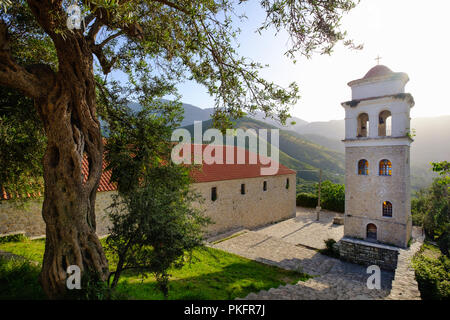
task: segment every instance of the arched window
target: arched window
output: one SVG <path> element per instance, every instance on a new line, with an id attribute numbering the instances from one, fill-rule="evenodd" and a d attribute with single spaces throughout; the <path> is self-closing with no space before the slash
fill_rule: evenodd
<path id="1" fill-rule="evenodd" d="M 369 122 L 369 117 L 367 113 L 363 113 L 358 116 L 357 138 L 358 137 L 366 137 L 368 136 Z"/>
<path id="2" fill-rule="evenodd" d="M 380 112 L 379 117 L 378 132 L 378 136 L 391 136 L 391 123 L 392 121 L 391 112 L 387 110 L 383 110 L 385 111 Z"/>
<path id="3" fill-rule="evenodd" d="M 392 204 L 388 201 L 384 201 L 383 204 L 383 209 L 382 207 L 383 212 L 383 216 L 388 217 L 392 217 Z"/>
<path id="4" fill-rule="evenodd" d="M 358 175 L 368 175 L 369 173 L 369 164 L 367 160 L 363 159 L 360 159 L 358 163 Z"/>
<path id="5" fill-rule="evenodd" d="M 382 176 L 391 176 L 392 174 L 392 165 L 391 161 L 387 160 L 388 159 L 384 159 L 380 161 L 379 166 L 379 175 Z"/>
<path id="6" fill-rule="evenodd" d="M 368 240 L 377 240 L 377 226 L 371 223 L 367 225 L 366 232 L 366 236 Z"/>

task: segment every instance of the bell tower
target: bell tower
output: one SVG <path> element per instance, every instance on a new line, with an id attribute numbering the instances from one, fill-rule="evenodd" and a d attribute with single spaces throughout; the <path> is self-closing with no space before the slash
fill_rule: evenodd
<path id="1" fill-rule="evenodd" d="M 352 100 L 342 103 L 345 110 L 345 158 L 346 159 L 344 237 L 354 238 L 375 243 L 392 245 L 405 248 L 411 236 L 412 222 L 410 207 L 410 146 L 413 141 L 410 134 L 410 110 L 414 105 L 413 97 L 409 93 L 405 93 L 405 85 L 410 80 L 406 73 L 394 72 L 384 65 L 377 65 L 368 71 L 363 78 L 349 82 L 352 92 Z"/>

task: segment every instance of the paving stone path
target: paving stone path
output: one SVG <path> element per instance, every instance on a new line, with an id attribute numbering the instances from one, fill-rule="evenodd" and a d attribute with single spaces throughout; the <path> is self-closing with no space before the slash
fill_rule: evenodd
<path id="1" fill-rule="evenodd" d="M 319 217 L 319 221 L 315 221 L 317 216 L 315 209 L 297 207 L 296 217 L 268 226 L 255 230 L 263 234 L 281 239 L 294 244 L 301 244 L 308 247 L 320 249 L 325 248 L 324 240 L 331 238 L 337 241 L 343 237 L 344 231 L 344 226 L 333 224 L 333 219 L 336 215 L 343 216 L 332 211 L 324 210 L 321 211 Z"/>
<path id="2" fill-rule="evenodd" d="M 410 248 L 406 250 L 400 250 L 398 258 L 398 262 L 395 277 L 392 283 L 392 289 L 387 299 L 392 300 L 420 300 L 420 293 L 417 282 L 415 278 L 415 272 L 411 265 L 411 261 L 413 257 L 419 250 L 424 240 L 424 235 L 416 235 L 415 237 L 416 241 L 412 244 Z M 414 237 L 414 231 L 413 234 Z"/>
<path id="3" fill-rule="evenodd" d="M 382 290 L 369 290 L 366 284 L 368 276 L 365 267 L 348 263 L 320 254 L 313 250 L 287 242 L 277 238 L 265 235 L 259 232 L 248 231 L 240 235 L 210 246 L 254 260 L 290 270 L 298 270 L 314 276 L 317 276 L 305 282 L 301 281 L 294 285 L 287 285 L 256 293 L 249 294 L 245 299 L 261 299 L 284 300 L 288 299 L 303 300 L 326 300 L 335 299 L 339 300 L 374 299 L 381 299 L 389 295 L 390 287 L 394 273 L 382 271 Z"/>
<path id="4" fill-rule="evenodd" d="M 410 265 L 411 258 L 419 249 L 423 239 L 416 236 L 417 241 L 412 244 L 410 248 L 400 251 L 398 267 L 396 272 L 381 271 L 381 290 L 367 288 L 367 280 L 370 275 L 366 273 L 366 267 L 346 262 L 320 254 L 312 248 L 322 248 L 323 240 L 332 237 L 339 240 L 343 233 L 342 226 L 331 226 L 334 214 L 323 214 L 319 222 L 315 221 L 315 213 L 311 211 L 302 216 L 287 220 L 255 231 L 241 230 L 234 236 L 230 236 L 224 241 L 208 244 L 212 247 L 236 254 L 253 260 L 291 270 L 302 271 L 314 277 L 305 282 L 300 281 L 296 284 L 289 284 L 251 294 L 244 298 L 250 300 L 268 299 L 276 300 L 359 300 L 402 299 L 421 299 L 415 279 L 414 272 Z"/>

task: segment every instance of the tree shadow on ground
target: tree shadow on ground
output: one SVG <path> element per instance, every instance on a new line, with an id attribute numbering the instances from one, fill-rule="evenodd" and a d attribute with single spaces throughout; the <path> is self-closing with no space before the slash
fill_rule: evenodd
<path id="1" fill-rule="evenodd" d="M 263 268 L 256 266 L 261 263 L 254 261 L 249 261 L 245 263 L 234 263 L 224 266 L 220 271 L 205 273 L 189 277 L 181 278 L 172 277 L 169 283 L 169 300 L 231 300 L 237 298 L 242 298 L 253 292 L 258 292 L 290 283 L 295 283 L 301 280 L 307 280 L 308 276 L 294 271 L 284 270 L 274 266 L 265 265 Z M 164 299 L 163 295 L 157 288 L 157 284 L 153 277 L 150 277 L 141 281 L 129 274 L 119 284 L 117 288 L 118 292 L 132 299 L 146 299 L 157 300 Z"/>

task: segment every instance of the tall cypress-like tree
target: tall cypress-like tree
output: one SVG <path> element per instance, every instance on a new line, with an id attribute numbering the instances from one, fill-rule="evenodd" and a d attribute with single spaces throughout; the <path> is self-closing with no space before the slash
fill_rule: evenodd
<path id="1" fill-rule="evenodd" d="M 103 146 L 98 117 L 97 100 L 100 93 L 107 101 L 109 90 L 117 90 L 118 83 L 106 77 L 114 70 L 120 70 L 128 75 L 129 82 L 120 91 L 123 97 L 130 97 L 144 105 L 151 105 L 153 100 L 174 92 L 175 84 L 184 79 L 192 79 L 205 86 L 216 99 L 214 119 L 217 126 L 227 122 L 229 118 L 242 116 L 244 111 L 261 110 L 269 115 L 277 114 L 283 122 L 288 116 L 288 106 L 297 100 L 297 86 L 293 83 L 287 90 L 261 78 L 257 72 L 262 66 L 238 55 L 234 47 L 236 32 L 232 24 L 235 10 L 243 1 L 219 0 L 71 0 L 29 0 L 3 1 L 0 18 L 0 85 L 18 90 L 33 101 L 46 135 L 47 145 L 43 160 L 44 192 L 43 215 L 46 225 L 46 245 L 40 281 L 46 294 L 51 298 L 61 297 L 66 291 L 65 283 L 67 265 L 79 265 L 82 271 L 96 272 L 104 281 L 109 273 L 108 264 L 101 245 L 95 233 L 95 197 L 102 169 Z M 278 30 L 286 29 L 291 37 L 291 47 L 287 53 L 292 56 L 297 52 L 308 55 L 315 51 L 329 53 L 336 42 L 344 39 L 345 35 L 338 29 L 341 15 L 355 6 L 352 0 L 291 0 L 261 0 L 260 4 L 268 15 L 260 30 L 272 27 Z M 83 18 L 79 29 L 68 28 L 68 7 L 77 3 Z M 31 55 L 44 55 L 38 63 L 26 65 L 16 57 L 20 47 Z M 84 156 L 89 161 L 89 173 L 87 177 L 82 176 L 82 161 Z M 40 53 L 38 43 L 47 42 L 49 49 Z M 55 52 L 56 61 L 52 63 L 45 53 Z"/>

